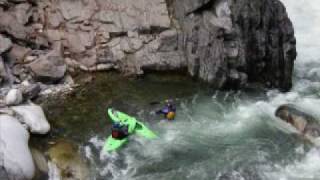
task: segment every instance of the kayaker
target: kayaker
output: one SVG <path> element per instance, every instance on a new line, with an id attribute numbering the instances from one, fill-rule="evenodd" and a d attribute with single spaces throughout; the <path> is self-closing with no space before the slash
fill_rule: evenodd
<path id="1" fill-rule="evenodd" d="M 165 106 L 161 109 L 157 111 L 156 110 L 156 114 L 163 114 L 166 119 L 170 120 L 174 120 L 176 112 L 176 108 L 174 102 L 173 104 L 173 100 L 169 99 L 171 100 L 166 100 L 165 102 Z"/>
<path id="2" fill-rule="evenodd" d="M 118 122 L 116 122 L 112 124 L 112 137 L 116 139 L 122 139 L 128 136 L 129 135 L 128 130 L 128 126 L 126 125 L 124 125 Z"/>

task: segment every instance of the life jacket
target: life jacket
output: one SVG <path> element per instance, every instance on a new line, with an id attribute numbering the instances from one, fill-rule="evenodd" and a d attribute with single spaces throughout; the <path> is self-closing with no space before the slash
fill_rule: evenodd
<path id="1" fill-rule="evenodd" d="M 118 139 L 122 139 L 126 137 L 127 136 L 124 131 L 123 127 L 119 124 L 115 124 L 112 126 L 112 130 L 111 134 L 113 138 Z"/>
<path id="2" fill-rule="evenodd" d="M 113 138 L 117 139 L 117 137 L 118 139 L 120 135 L 119 131 L 115 130 L 112 130 L 112 134 L 111 132 Z"/>

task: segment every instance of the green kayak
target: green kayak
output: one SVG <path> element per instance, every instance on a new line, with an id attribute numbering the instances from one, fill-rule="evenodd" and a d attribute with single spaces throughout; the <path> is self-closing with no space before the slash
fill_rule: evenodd
<path id="1" fill-rule="evenodd" d="M 152 139 L 157 137 L 155 134 L 142 123 L 136 120 L 135 118 L 128 115 L 122 112 L 113 110 L 114 109 L 109 108 L 108 110 L 108 114 L 112 121 L 113 122 L 119 122 L 123 124 L 128 125 L 128 130 L 129 134 L 134 134 L 134 133 L 149 139 Z M 128 137 L 120 140 L 112 138 L 111 134 L 107 139 L 105 143 L 104 148 L 106 151 L 113 151 L 119 148 L 128 141 Z"/>

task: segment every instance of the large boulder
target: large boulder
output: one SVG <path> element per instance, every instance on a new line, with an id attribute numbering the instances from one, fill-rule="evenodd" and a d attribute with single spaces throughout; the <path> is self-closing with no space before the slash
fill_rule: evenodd
<path id="1" fill-rule="evenodd" d="M 5 170 L 10 179 L 20 180 L 31 179 L 33 178 L 35 171 L 35 167 L 33 161 L 32 156 L 28 147 L 29 134 L 25 128 L 19 123 L 17 119 L 11 116 L 5 115 L 0 115 L 0 168 Z"/>
<path id="2" fill-rule="evenodd" d="M 26 124 L 32 133 L 40 134 L 44 134 L 48 133 L 50 129 L 50 125 L 47 120 L 43 111 L 41 107 L 37 105 L 33 104 L 28 104 L 30 105 L 24 105 L 14 106 L 10 107 L 21 117 L 17 118 L 23 123 Z"/>
<path id="3" fill-rule="evenodd" d="M 36 60 L 29 64 L 28 66 L 34 74 L 34 78 L 38 81 L 45 83 L 55 83 L 62 79 L 66 73 L 67 67 L 62 56 L 62 52 L 59 48 L 51 51 L 44 55 L 42 55 Z"/>

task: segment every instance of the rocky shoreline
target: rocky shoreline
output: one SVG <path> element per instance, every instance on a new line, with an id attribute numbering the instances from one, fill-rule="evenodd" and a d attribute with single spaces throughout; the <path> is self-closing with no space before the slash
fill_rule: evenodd
<path id="1" fill-rule="evenodd" d="M 24 101 L 22 93 L 19 89 L 11 89 L 8 93 L 5 98 L 5 102 L 7 106 L 1 109 L 0 120 L 0 137 L 1 167 L 4 168 L 4 173 L 2 169 L 0 174 L 7 174 L 8 177 L 4 179 L 33 179 L 35 172 L 35 167 L 31 153 L 28 144 L 30 133 L 35 134 L 45 134 L 49 132 L 50 126 L 41 107 L 30 102 L 22 102 Z"/>
<path id="2" fill-rule="evenodd" d="M 63 179 L 67 178 L 74 179 L 88 179 L 88 168 L 86 163 L 80 156 L 76 145 L 65 140 L 56 140 L 44 153 L 30 146 L 29 140 L 32 135 L 44 135 L 49 133 L 50 129 L 50 125 L 41 106 L 34 104 L 30 99 L 35 97 L 34 94 L 34 88 L 26 88 L 24 89 L 10 89 L 7 94 L 3 99 L 3 103 L 0 109 L 0 179 L 15 179 L 20 180 L 37 178 L 54 179 Z M 51 97 L 60 98 L 65 93 L 69 93 L 73 90 L 64 86 L 60 88 L 56 86 L 39 93 L 38 98 L 46 98 Z"/>

